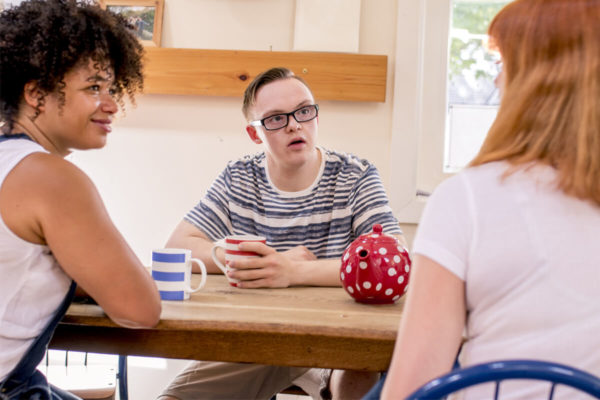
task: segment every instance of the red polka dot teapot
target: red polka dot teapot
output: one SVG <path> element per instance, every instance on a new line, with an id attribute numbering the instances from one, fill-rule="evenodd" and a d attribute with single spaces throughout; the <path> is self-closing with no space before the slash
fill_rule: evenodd
<path id="1" fill-rule="evenodd" d="M 395 237 L 383 233 L 381 225 L 375 224 L 371 233 L 360 236 L 352 242 L 342 255 L 342 262 L 340 272 L 340 277 L 346 291 L 358 302 L 376 304 L 392 303 L 399 299 L 406 291 L 409 279 L 411 262 L 408 252 Z"/>

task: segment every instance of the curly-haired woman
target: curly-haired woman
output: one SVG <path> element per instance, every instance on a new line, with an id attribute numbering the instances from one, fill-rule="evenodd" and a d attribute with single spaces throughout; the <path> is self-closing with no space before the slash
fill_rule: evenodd
<path id="1" fill-rule="evenodd" d="M 71 0 L 30 0 L 0 13 L 0 117 L 2 133 L 0 137 L 0 298 L 0 393 L 8 398 L 30 398 L 36 390 L 42 394 L 40 398 L 71 398 L 69 394 L 48 386 L 43 376 L 35 369 L 43 355 L 55 325 L 63 314 L 75 288 L 74 281 L 93 298 L 116 323 L 129 327 L 148 327 L 156 324 L 160 314 L 160 301 L 154 282 L 111 221 L 94 185 L 84 173 L 64 158 L 73 149 L 95 149 L 103 147 L 111 130 L 111 121 L 126 93 L 131 99 L 143 87 L 142 62 L 143 49 L 123 18 L 90 3 Z"/>

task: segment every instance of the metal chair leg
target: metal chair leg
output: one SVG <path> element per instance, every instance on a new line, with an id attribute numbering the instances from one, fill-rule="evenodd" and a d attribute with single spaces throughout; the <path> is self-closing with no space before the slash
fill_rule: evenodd
<path id="1" fill-rule="evenodd" d="M 119 396 L 120 400 L 128 400 L 127 372 L 127 356 L 119 355 L 118 364 L 118 370 L 119 392 Z"/>

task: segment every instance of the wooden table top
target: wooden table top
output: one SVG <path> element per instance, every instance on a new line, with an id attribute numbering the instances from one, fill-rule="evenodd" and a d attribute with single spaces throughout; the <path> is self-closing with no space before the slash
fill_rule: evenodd
<path id="1" fill-rule="evenodd" d="M 391 305 L 368 305 L 357 303 L 341 288 L 319 287 L 298 287 L 282 289 L 240 289 L 230 286 L 223 275 L 209 275 L 205 287 L 185 301 L 162 301 L 161 322 L 153 329 L 128 329 L 117 326 L 96 305 L 72 304 L 57 330 L 50 347 L 55 348 L 118 354 L 209 360 L 364 370 L 385 370 L 389 364 L 402 310 L 403 298 Z M 193 275 L 192 286 L 197 284 L 200 277 Z"/>

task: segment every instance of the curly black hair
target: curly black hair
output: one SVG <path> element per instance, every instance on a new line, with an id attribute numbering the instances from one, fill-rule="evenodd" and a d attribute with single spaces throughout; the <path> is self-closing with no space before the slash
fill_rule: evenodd
<path id="1" fill-rule="evenodd" d="M 111 67 L 114 72 L 114 88 L 115 98 L 123 109 L 123 96 L 126 92 L 133 104 L 135 93 L 143 89 L 142 59 L 144 54 L 143 47 L 134 35 L 132 28 L 124 17 L 102 8 L 94 2 L 83 0 L 28 0 L 15 7 L 0 12 L 0 126 L 3 121 L 5 132 L 11 130 L 22 100 L 25 85 L 30 82 L 36 82 L 38 88 L 42 94 L 38 100 L 37 115 L 47 93 L 57 92 L 64 105 L 64 76 L 73 68 L 92 60 L 96 69 L 106 71 Z"/>

